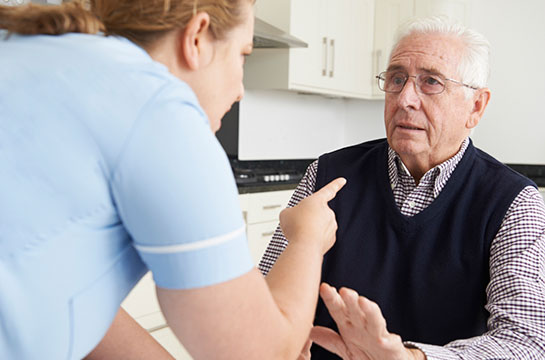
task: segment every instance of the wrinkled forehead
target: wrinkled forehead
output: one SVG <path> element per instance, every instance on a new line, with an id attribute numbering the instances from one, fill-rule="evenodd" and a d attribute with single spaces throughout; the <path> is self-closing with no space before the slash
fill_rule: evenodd
<path id="1" fill-rule="evenodd" d="M 403 70 L 409 73 L 434 72 L 440 73 L 447 76 L 453 76 L 457 71 L 464 49 L 464 44 L 460 39 L 452 35 L 438 34 L 434 33 L 430 34 L 422 34 L 416 33 L 403 38 L 393 50 L 388 68 L 388 70 Z"/>

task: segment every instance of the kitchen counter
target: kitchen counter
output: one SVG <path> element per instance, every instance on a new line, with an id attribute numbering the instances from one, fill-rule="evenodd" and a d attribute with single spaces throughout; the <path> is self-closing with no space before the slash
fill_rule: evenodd
<path id="1" fill-rule="evenodd" d="M 262 192 L 276 191 L 287 190 L 294 190 L 298 184 L 294 183 L 278 183 L 276 184 L 259 184 L 248 186 L 239 186 L 238 188 L 239 194 L 255 193 Z"/>

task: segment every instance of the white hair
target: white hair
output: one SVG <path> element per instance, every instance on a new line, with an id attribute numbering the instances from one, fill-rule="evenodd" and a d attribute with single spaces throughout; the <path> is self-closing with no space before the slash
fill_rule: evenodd
<path id="1" fill-rule="evenodd" d="M 445 16 L 435 16 L 423 18 L 411 19 L 399 28 L 396 36 L 394 45 L 391 54 L 401 41 L 412 34 L 439 34 L 456 37 L 464 43 L 465 47 L 465 51 L 458 66 L 458 72 L 459 80 L 465 84 L 479 88 L 487 87 L 490 70 L 489 59 L 490 49 L 490 45 L 487 39 L 479 33 L 457 22 L 453 21 Z M 469 88 L 464 88 L 469 92 L 472 92 Z"/>

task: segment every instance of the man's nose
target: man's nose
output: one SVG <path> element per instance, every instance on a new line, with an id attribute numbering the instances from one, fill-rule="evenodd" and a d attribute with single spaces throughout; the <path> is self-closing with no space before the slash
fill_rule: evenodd
<path id="1" fill-rule="evenodd" d="M 409 77 L 406 82 L 402 90 L 398 95 L 398 103 L 401 107 L 406 108 L 410 107 L 414 109 L 419 109 L 421 103 L 420 94 L 417 89 L 416 79 L 413 77 Z"/>

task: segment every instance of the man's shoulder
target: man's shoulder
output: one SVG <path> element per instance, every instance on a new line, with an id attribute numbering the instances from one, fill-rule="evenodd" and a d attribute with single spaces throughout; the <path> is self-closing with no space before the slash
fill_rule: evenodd
<path id="1" fill-rule="evenodd" d="M 476 159 L 490 172 L 495 172 L 502 173 L 503 176 L 511 177 L 514 180 L 516 180 L 530 184 L 533 184 L 533 181 L 525 176 L 514 170 L 500 161 L 484 151 L 476 147 L 475 148 Z"/>

